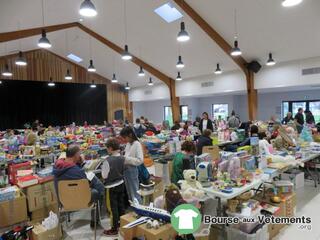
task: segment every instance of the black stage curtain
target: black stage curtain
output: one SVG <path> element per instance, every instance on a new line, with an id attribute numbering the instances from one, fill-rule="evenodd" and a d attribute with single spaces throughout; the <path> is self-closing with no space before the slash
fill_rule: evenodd
<path id="1" fill-rule="evenodd" d="M 99 85 L 95 88 L 90 88 L 90 84 L 66 83 L 58 83 L 53 87 L 49 87 L 46 82 L 24 81 L 7 81 L 3 80 L 0 86 L 0 130 L 11 128 L 23 128 L 25 123 L 32 123 L 37 119 L 46 126 L 50 125 L 57 126 L 67 125 L 73 122 L 81 126 L 86 121 L 90 124 L 102 124 L 106 117 L 107 112 L 106 99 L 106 89 L 105 85 Z"/>

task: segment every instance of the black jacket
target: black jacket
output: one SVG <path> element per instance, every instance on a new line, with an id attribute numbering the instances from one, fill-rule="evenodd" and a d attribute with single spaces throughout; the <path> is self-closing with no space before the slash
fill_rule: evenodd
<path id="1" fill-rule="evenodd" d="M 212 139 L 208 137 L 204 136 L 200 136 L 198 139 L 197 146 L 196 144 L 197 150 L 197 154 L 198 156 L 202 154 L 202 150 L 204 146 L 212 146 Z"/>
<path id="2" fill-rule="evenodd" d="M 207 121 L 207 129 L 210 129 L 212 132 L 214 130 L 213 126 L 213 122 L 209 119 Z M 202 133 L 203 130 L 203 120 L 205 119 L 201 119 L 199 128 Z"/>

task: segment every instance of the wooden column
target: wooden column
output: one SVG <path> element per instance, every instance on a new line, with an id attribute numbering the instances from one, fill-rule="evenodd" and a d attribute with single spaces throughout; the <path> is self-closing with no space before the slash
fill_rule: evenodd
<path id="1" fill-rule="evenodd" d="M 171 79 L 169 89 L 170 93 L 170 97 L 172 110 L 173 121 L 180 121 L 181 118 L 180 113 L 180 101 L 179 97 L 176 96 L 176 90 L 175 85 L 176 87 L 176 83 L 175 81 Z"/>
<path id="2" fill-rule="evenodd" d="M 234 57 L 230 56 L 230 53 L 232 48 L 228 42 L 210 25 L 184 0 L 173 0 L 199 27 L 219 46 L 227 55 L 231 57 L 232 59 L 239 67 L 242 70 L 246 77 L 247 83 L 248 105 L 248 114 L 250 120 L 256 120 L 257 112 L 257 91 L 254 87 L 254 72 L 248 72 L 247 67 L 248 63 L 242 56 Z"/>
<path id="3" fill-rule="evenodd" d="M 257 114 L 257 106 L 258 102 L 257 95 L 257 91 L 254 87 L 254 74 L 252 71 L 248 71 L 246 75 L 247 89 L 247 96 L 248 108 L 249 120 L 256 120 Z"/>

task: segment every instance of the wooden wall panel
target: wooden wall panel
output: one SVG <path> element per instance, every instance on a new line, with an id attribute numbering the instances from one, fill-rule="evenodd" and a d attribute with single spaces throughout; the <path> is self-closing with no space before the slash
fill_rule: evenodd
<path id="1" fill-rule="evenodd" d="M 84 68 L 47 50 L 38 49 L 30 51 L 24 53 L 28 63 L 28 66 L 19 66 L 15 65 L 16 54 L 0 57 L 0 70 L 2 72 L 6 63 L 8 63 L 10 68 L 13 73 L 13 78 L 8 78 L 1 76 L 1 79 L 8 80 L 21 80 L 44 81 L 44 82 L 48 81 L 51 76 L 54 82 L 92 83 L 93 80 L 97 84 L 102 84 L 106 85 L 107 91 L 107 110 L 108 122 L 112 121 L 114 117 L 114 112 L 118 110 L 124 110 L 124 116 L 128 116 L 129 112 L 128 108 L 129 104 L 128 98 L 128 94 L 121 89 L 120 85 L 111 83 L 111 81 L 95 73 L 90 73 Z M 70 81 L 63 79 L 68 69 L 74 78 Z"/>

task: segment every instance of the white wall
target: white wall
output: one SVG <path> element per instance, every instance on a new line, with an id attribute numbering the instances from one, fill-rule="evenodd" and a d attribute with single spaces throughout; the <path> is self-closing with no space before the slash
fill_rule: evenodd
<path id="1" fill-rule="evenodd" d="M 151 101 L 163 99 L 170 99 L 170 95 L 169 88 L 164 84 L 159 84 L 152 86 L 148 86 L 144 87 L 134 88 L 129 91 L 129 101 L 135 102 L 138 101 Z"/>
<path id="2" fill-rule="evenodd" d="M 244 75 L 239 71 L 234 71 L 232 72 L 228 72 L 221 75 L 216 75 L 214 74 L 196 77 L 177 82 L 176 87 L 176 92 L 177 96 L 181 97 L 192 96 L 213 95 L 225 93 L 230 92 L 237 92 L 246 91 L 246 80 Z M 213 86 L 205 87 L 202 86 L 202 83 L 206 83 L 209 82 L 213 82 Z"/>
<path id="3" fill-rule="evenodd" d="M 307 75 L 303 76 L 302 73 L 302 69 L 320 67 L 320 58 L 312 58 L 310 59 L 306 59 L 284 63 L 281 63 L 269 68 L 265 67 L 256 75 L 255 82 L 255 88 L 259 90 L 260 89 L 265 89 L 279 87 L 289 87 L 298 86 L 315 85 L 320 84 L 320 74 L 311 75 Z"/>

